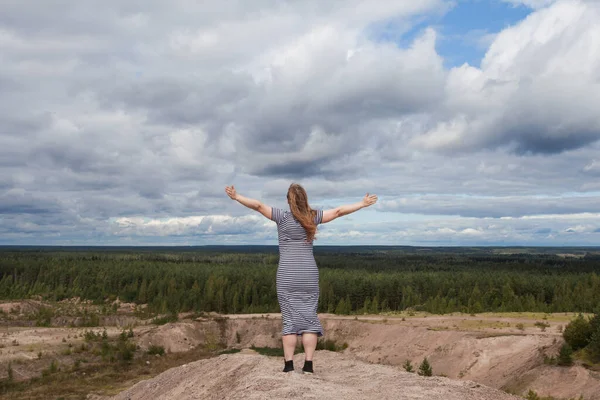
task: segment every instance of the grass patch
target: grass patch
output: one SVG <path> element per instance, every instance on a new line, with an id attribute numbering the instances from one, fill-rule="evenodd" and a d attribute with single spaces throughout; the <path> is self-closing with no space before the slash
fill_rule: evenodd
<path id="1" fill-rule="evenodd" d="M 158 355 L 162 356 L 165 354 L 165 350 L 163 346 L 153 345 L 151 345 L 148 349 L 147 354 L 150 355 Z"/>
<path id="2" fill-rule="evenodd" d="M 536 320 L 543 320 L 557 322 L 570 322 L 573 318 L 577 317 L 578 313 L 555 313 L 533 312 L 490 312 L 486 313 L 481 313 L 477 315 L 486 318 L 508 318 Z M 593 316 L 593 314 L 587 313 L 586 315 L 584 312 L 584 316 Z"/>
<path id="3" fill-rule="evenodd" d="M 113 396 L 142 380 L 151 378 L 169 369 L 202 359 L 208 358 L 215 355 L 200 346 L 187 352 L 166 354 L 161 357 L 138 352 L 133 360 L 127 363 L 119 362 L 102 361 L 102 357 L 93 355 L 90 350 L 78 355 L 73 366 L 69 367 L 62 363 L 51 364 L 46 370 L 45 376 L 38 376 L 26 381 L 14 382 L 8 382 L 0 379 L 0 398 L 15 400 L 39 400 L 58 399 L 62 398 L 71 400 L 78 399 L 85 399 L 88 394 L 93 393 L 105 396 Z M 119 339 L 113 340 L 114 344 L 118 344 Z"/>
<path id="4" fill-rule="evenodd" d="M 238 353 L 242 350 L 241 349 L 231 348 L 233 349 L 228 349 L 221 351 L 218 353 L 219 355 L 226 354 L 233 354 Z"/>
<path id="5" fill-rule="evenodd" d="M 333 351 L 337 352 L 345 350 L 349 345 L 345 342 L 340 344 L 333 340 L 325 339 L 318 339 L 316 350 L 324 350 Z M 262 355 L 276 357 L 283 357 L 284 355 L 282 347 L 275 348 L 269 347 L 255 347 L 253 344 L 250 348 L 255 351 Z M 295 354 L 301 354 L 305 352 L 303 348 L 299 343 L 295 350 Z"/>
<path id="6" fill-rule="evenodd" d="M 516 333 L 488 332 L 484 332 L 486 333 L 481 333 L 476 335 L 475 338 L 478 339 L 482 339 L 495 337 L 510 336 L 527 336 L 527 334 L 523 333 Z"/>
<path id="7" fill-rule="evenodd" d="M 511 323 L 506 322 L 491 320 L 482 319 L 480 320 L 467 319 L 465 320 L 460 320 L 455 322 L 458 326 L 458 330 L 468 330 L 489 328 L 496 329 L 509 328 Z"/>
<path id="8" fill-rule="evenodd" d="M 327 339 L 322 339 L 324 340 L 319 339 L 317 343 L 316 351 L 317 350 L 324 350 L 333 351 L 337 352 L 342 351 L 348 348 L 348 343 L 345 342 L 339 345 L 336 341 Z"/>
<path id="9" fill-rule="evenodd" d="M 427 330 L 434 331 L 442 331 L 453 330 L 450 327 L 446 326 L 431 326 L 433 327 L 428 327 Z"/>
<path id="10" fill-rule="evenodd" d="M 545 331 L 547 327 L 551 327 L 550 326 L 548 323 L 544 322 L 541 322 L 539 321 L 534 323 L 535 326 L 540 328 L 542 330 L 540 331 Z"/>
<path id="11" fill-rule="evenodd" d="M 156 325 L 163 325 L 172 322 L 177 322 L 178 320 L 178 316 L 176 313 L 172 313 L 164 316 L 158 317 L 156 317 L 150 322 Z"/>
<path id="12" fill-rule="evenodd" d="M 255 347 L 253 344 L 250 348 L 258 353 L 262 355 L 273 357 L 282 357 L 284 356 L 283 349 L 282 347 L 275 348 L 269 347 Z M 302 354 L 303 350 L 297 347 L 295 353 L 298 354 Z"/>

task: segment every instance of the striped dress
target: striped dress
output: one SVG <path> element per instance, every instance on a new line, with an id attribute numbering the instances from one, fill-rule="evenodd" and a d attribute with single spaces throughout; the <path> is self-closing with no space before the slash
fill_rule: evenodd
<path id="1" fill-rule="evenodd" d="M 273 207 L 271 219 L 277 223 L 278 230 L 279 252 L 280 258 L 276 277 L 277 293 L 282 315 L 283 325 L 282 335 L 295 334 L 300 335 L 305 332 L 313 332 L 321 336 L 325 333 L 317 316 L 317 309 L 319 297 L 319 271 L 313 253 L 313 244 L 306 241 L 306 232 L 290 211 L 286 211 Z M 323 210 L 316 210 L 315 224 L 321 223 L 323 215 Z"/>

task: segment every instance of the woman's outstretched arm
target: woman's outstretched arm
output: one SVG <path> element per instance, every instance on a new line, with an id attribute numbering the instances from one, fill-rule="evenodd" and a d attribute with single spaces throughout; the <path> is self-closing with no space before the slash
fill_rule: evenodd
<path id="1" fill-rule="evenodd" d="M 259 212 L 267 218 L 271 219 L 271 215 L 272 211 L 271 207 L 266 205 L 262 203 L 258 200 L 249 198 L 241 195 L 237 193 L 233 185 L 225 188 L 226 193 L 232 200 L 236 200 L 241 204 L 249 208 Z"/>
<path id="2" fill-rule="evenodd" d="M 340 206 L 333 209 L 325 210 L 323 213 L 322 223 L 326 223 L 331 221 L 342 216 L 350 214 L 363 208 L 368 207 L 376 203 L 377 199 L 377 195 L 370 195 L 367 193 L 362 201 L 353 204 L 345 205 Z"/>

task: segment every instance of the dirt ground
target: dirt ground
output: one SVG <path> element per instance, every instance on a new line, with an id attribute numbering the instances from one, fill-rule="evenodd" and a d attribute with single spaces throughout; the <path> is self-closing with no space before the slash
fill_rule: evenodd
<path id="1" fill-rule="evenodd" d="M 497 389 L 524 395 L 531 388 L 540 395 L 567 398 L 583 395 L 586 400 L 600 400 L 600 374 L 578 365 L 566 368 L 543 364 L 544 356 L 555 356 L 562 343 L 562 330 L 576 314 L 537 314 L 529 313 L 481 314 L 475 315 L 455 314 L 442 316 L 423 313 L 404 313 L 392 315 L 339 316 L 328 314 L 319 314 L 325 330 L 325 338 L 348 344 L 339 360 L 340 364 L 374 365 L 393 368 L 381 370 L 385 377 L 389 371 L 402 371 L 401 365 L 408 359 L 416 368 L 426 356 L 433 367 L 434 375 L 444 376 L 459 382 L 472 381 Z M 162 346 L 169 353 L 186 352 L 201 345 L 208 349 L 231 348 L 247 349 L 251 347 L 280 347 L 281 314 L 222 315 L 210 314 L 203 318 L 187 319 L 159 326 L 140 320 L 138 326 L 134 326 L 134 339 L 142 351 L 153 345 Z M 102 331 L 104 327 L 86 328 L 57 327 L 53 328 L 2 326 L 0 330 L 0 379 L 6 375 L 6 365 L 12 360 L 15 380 L 38 376 L 43 365 L 32 368 L 40 352 L 46 357 L 62 355 L 70 346 L 76 346 L 84 341 L 83 335 L 86 330 Z M 338 360 L 336 355 L 319 352 L 315 359 L 316 365 L 322 365 L 322 373 L 330 373 L 334 365 L 318 358 L 324 353 L 332 362 Z M 343 393 L 344 389 L 340 388 L 342 377 L 332 376 L 326 385 L 331 388 L 317 395 L 325 395 L 328 391 Z M 270 361 L 249 357 L 250 370 L 270 367 Z M 119 326 L 106 326 L 107 334 L 112 337 L 120 334 L 123 328 Z M 303 393 L 307 378 L 300 376 L 296 390 Z M 241 393 L 231 392 L 231 398 L 241 398 Z M 181 384 L 190 385 L 181 376 Z M 341 365 L 341 371 L 352 372 Z M 15 308 L 15 304 L 10 304 L 8 311 Z M 415 396 L 405 398 L 420 398 L 415 391 Z M 398 377 L 399 382 L 408 377 Z M 213 387 L 215 382 L 206 384 Z"/>
<path id="2" fill-rule="evenodd" d="M 346 342 L 349 346 L 343 353 L 368 363 L 401 366 L 407 359 L 417 367 L 426 356 L 433 367 L 434 374 L 456 379 L 472 380 L 496 388 L 525 395 L 530 388 L 542 396 L 578 397 L 582 394 L 586 400 L 600 399 L 600 374 L 577 365 L 570 367 L 549 366 L 544 364 L 544 356 L 556 356 L 562 344 L 562 330 L 576 314 L 482 314 L 474 316 L 460 314 L 439 316 L 420 313 L 413 316 L 407 315 L 383 316 L 379 315 L 351 316 L 319 315 L 325 329 L 325 337 L 340 343 Z M 227 342 L 228 346 L 279 346 L 280 315 L 276 314 L 240 315 L 230 316 Z M 240 343 L 236 344 L 234 339 L 240 333 Z"/>
<path id="3" fill-rule="evenodd" d="M 295 372 L 283 374 L 281 359 L 253 354 L 223 355 L 217 358 L 199 361 L 167 371 L 150 380 L 143 381 L 114 397 L 113 400 L 138 400 L 151 398 L 157 400 L 176 399 L 180 400 L 203 399 L 280 399 L 284 398 L 329 400 L 334 399 L 356 400 L 373 399 L 482 400 L 511 400 L 519 397 L 469 381 L 459 381 L 441 377 L 421 377 L 413 373 L 407 373 L 396 367 L 371 364 L 356 360 L 351 357 L 327 351 L 318 351 L 315 356 L 319 360 L 314 375 L 301 374 L 303 356 L 297 355 L 294 360 Z"/>

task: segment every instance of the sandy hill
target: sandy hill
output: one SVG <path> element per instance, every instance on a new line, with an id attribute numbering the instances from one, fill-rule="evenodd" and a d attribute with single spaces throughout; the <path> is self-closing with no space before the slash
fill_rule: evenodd
<path id="1" fill-rule="evenodd" d="M 372 364 L 354 359 L 349 356 L 327 351 L 318 351 L 315 357 L 315 375 L 301 374 L 304 355 L 297 355 L 295 359 L 296 372 L 286 374 L 282 372 L 282 358 L 268 357 L 249 351 L 243 353 L 224 355 L 212 359 L 202 360 L 166 371 L 152 379 L 141 382 L 114 397 L 113 400 L 162 399 L 262 399 L 342 399 L 346 400 L 361 399 L 382 399 L 504 400 L 520 398 L 471 381 L 462 381 L 441 377 L 422 377 L 393 366 Z"/>

